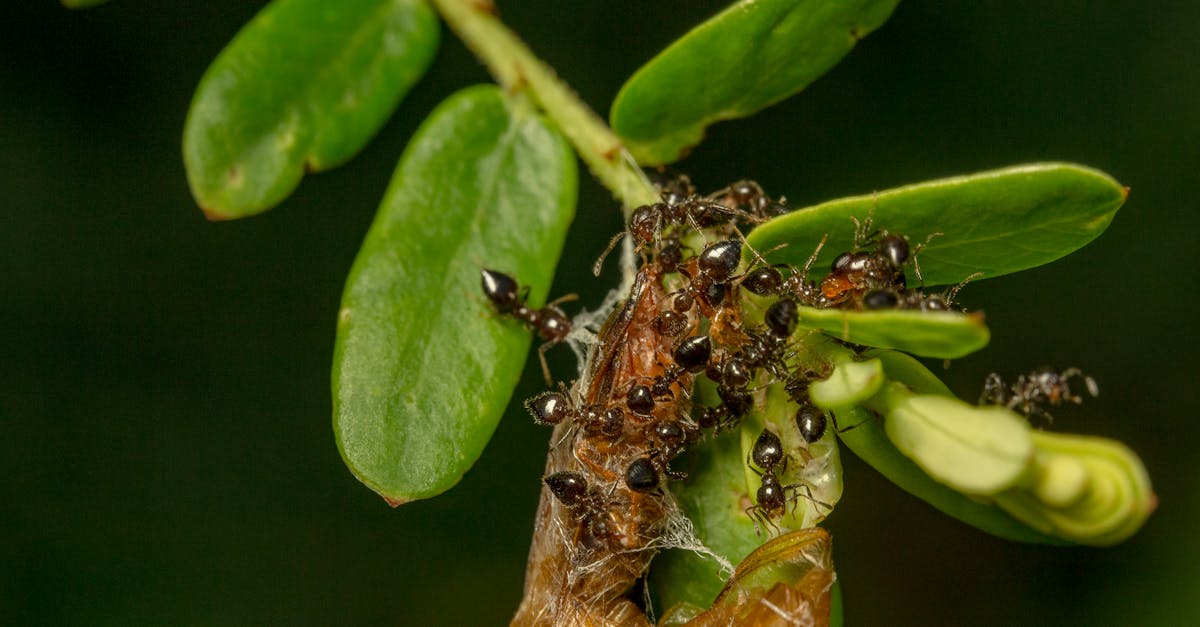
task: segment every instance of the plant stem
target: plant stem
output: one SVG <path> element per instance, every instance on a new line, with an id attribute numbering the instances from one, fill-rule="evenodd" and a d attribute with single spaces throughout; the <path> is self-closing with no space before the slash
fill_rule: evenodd
<path id="1" fill-rule="evenodd" d="M 658 194 L 618 138 L 594 112 L 543 62 L 534 55 L 519 37 L 500 21 L 490 0 L 432 0 L 448 25 L 488 68 L 496 82 L 509 91 L 524 90 L 564 134 L 598 180 L 624 204 L 627 212 L 637 206 L 658 202 Z"/>

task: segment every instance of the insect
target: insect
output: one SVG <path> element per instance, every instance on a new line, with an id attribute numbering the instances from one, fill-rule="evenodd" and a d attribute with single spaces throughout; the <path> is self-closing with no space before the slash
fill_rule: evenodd
<path id="1" fill-rule="evenodd" d="M 545 352 L 551 347 L 564 341 L 572 330 L 571 322 L 563 311 L 556 306 L 560 303 L 575 300 L 578 295 L 570 294 L 559 298 L 538 309 L 533 309 L 526 304 L 528 287 L 521 288 L 512 277 L 498 271 L 482 268 L 481 279 L 483 292 L 501 314 L 510 315 L 523 322 L 527 328 L 535 331 L 545 342 L 537 349 L 541 366 L 547 385 L 551 385 L 553 381 L 545 357 Z"/>
<path id="2" fill-rule="evenodd" d="M 939 294 L 927 293 L 921 290 L 898 290 L 894 288 L 886 288 L 876 289 L 866 292 L 861 299 L 861 306 L 867 310 L 896 309 L 908 309 L 924 311 L 963 311 L 956 303 L 957 294 L 966 284 L 975 279 L 984 275 L 981 271 L 972 274 L 958 284 Z"/>
<path id="3" fill-rule="evenodd" d="M 609 526 L 606 498 L 604 494 L 598 490 L 590 487 L 586 479 L 582 474 L 572 471 L 559 471 L 545 477 L 544 482 L 552 493 L 580 525 L 580 532 L 583 536 L 583 540 L 588 546 L 595 547 L 610 539 L 614 532 Z"/>
<path id="4" fill-rule="evenodd" d="M 828 509 L 830 506 L 814 499 L 808 486 L 802 483 L 783 485 L 779 478 L 787 469 L 788 457 L 778 436 L 768 429 L 764 429 L 756 441 L 747 458 L 747 464 L 762 480 L 756 494 L 756 503 L 746 508 L 745 512 L 755 523 L 756 533 L 761 534 L 760 523 L 778 533 L 779 527 L 773 520 L 785 513 L 788 502 L 795 504 L 799 497 L 799 489 L 805 490 L 809 500 Z"/>
<path id="5" fill-rule="evenodd" d="M 978 403 L 1000 405 L 1020 412 L 1027 416 L 1039 415 L 1052 418 L 1043 405 L 1056 406 L 1066 403 L 1081 404 L 1083 400 L 1082 396 L 1073 392 L 1070 387 L 1070 380 L 1074 378 L 1081 379 L 1089 395 L 1095 398 L 1099 393 L 1098 385 L 1092 377 L 1084 375 L 1078 368 L 1071 367 L 1059 372 L 1049 368 L 1043 367 L 1026 374 L 1019 375 L 1013 383 L 1007 385 L 997 373 L 991 373 L 987 377 Z"/>
<path id="6" fill-rule="evenodd" d="M 617 407 L 607 407 L 601 404 L 593 404 L 582 406 L 570 400 L 564 389 L 563 391 L 545 392 L 527 400 L 525 406 L 534 419 L 535 423 L 542 425 L 556 425 L 568 419 L 574 420 L 588 435 L 602 435 L 613 439 L 622 433 L 625 420 L 625 413 Z"/>
<path id="7" fill-rule="evenodd" d="M 903 293 L 907 286 L 907 279 L 903 270 L 904 266 L 911 263 L 918 281 L 924 282 L 917 259 L 918 253 L 934 238 L 943 234 L 939 233 L 930 234 L 926 241 L 911 248 L 906 237 L 883 230 L 871 231 L 871 220 L 870 216 L 861 223 L 855 218 L 855 241 L 854 250 L 838 255 L 831 264 L 831 272 L 820 282 L 820 291 L 825 300 L 823 306 L 840 306 L 847 303 L 854 308 L 862 308 L 861 300 L 867 292 L 877 290 L 890 290 L 894 293 Z"/>

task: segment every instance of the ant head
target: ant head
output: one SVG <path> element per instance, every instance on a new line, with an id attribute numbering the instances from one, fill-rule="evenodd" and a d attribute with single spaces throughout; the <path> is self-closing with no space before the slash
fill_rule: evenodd
<path id="1" fill-rule="evenodd" d="M 659 228 L 662 208 L 666 206 L 661 203 L 650 205 L 644 205 L 634 210 L 629 220 L 628 231 L 639 244 L 644 245 L 650 244 L 654 239 Z"/>
<path id="2" fill-rule="evenodd" d="M 776 293 L 780 290 L 783 281 L 782 276 L 778 269 L 770 266 L 754 270 L 746 274 L 742 280 L 741 285 L 751 292 L 759 296 L 765 296 Z"/>

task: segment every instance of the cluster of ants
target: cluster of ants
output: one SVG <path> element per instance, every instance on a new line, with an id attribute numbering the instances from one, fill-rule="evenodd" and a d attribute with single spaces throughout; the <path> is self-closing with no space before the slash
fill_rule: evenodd
<path id="1" fill-rule="evenodd" d="M 662 477 L 684 478 L 669 463 L 710 430 L 714 435 L 735 428 L 755 405 L 754 391 L 779 382 L 796 405 L 795 428 L 806 443 L 814 443 L 824 436 L 829 415 L 808 401 L 808 384 L 830 374 L 789 367 L 797 347 L 789 340 L 799 320 L 799 306 L 861 310 L 912 309 L 927 311 L 960 310 L 953 300 L 966 281 L 939 295 L 909 288 L 905 270 L 909 266 L 924 287 L 916 255 L 938 232 L 914 247 L 905 236 L 871 228 L 871 220 L 855 221 L 855 248 L 837 256 L 823 280 L 808 279 L 824 239 L 802 267 L 769 263 L 745 243 L 738 224 L 756 224 L 790 210 L 785 199 L 771 199 L 756 182 L 741 181 L 709 195 L 699 195 L 684 176 L 661 185 L 661 202 L 637 208 L 605 254 L 624 236 L 631 238 L 642 261 L 634 287 L 624 307 L 613 314 L 592 350 L 590 370 L 572 389 L 562 384 L 527 401 L 525 406 L 538 424 L 565 427 L 560 443 L 571 439 L 573 460 L 566 468 L 549 467 L 543 482 L 576 523 L 577 538 L 594 546 L 621 542 L 629 532 L 619 515 L 636 506 L 628 496 L 662 494 Z M 782 483 L 789 456 L 776 432 L 764 428 L 745 463 L 762 479 L 754 503 L 744 509 L 755 525 L 779 531 L 775 521 L 802 497 L 825 508 L 805 483 Z M 526 304 L 526 293 L 515 279 L 497 270 L 482 270 L 482 290 L 498 312 L 518 319 L 545 341 L 537 351 L 548 384 L 552 383 L 544 352 L 567 339 L 573 324 L 558 305 L 564 298 L 536 309 Z M 1068 379 L 1082 376 L 1076 368 L 1058 372 L 1043 368 L 1009 385 L 993 373 L 988 379 L 981 402 L 1003 405 L 1031 416 L 1048 403 L 1081 402 L 1068 386 Z M 764 310 L 762 324 L 744 324 L 742 290 L 773 300 Z M 719 403 L 707 407 L 691 401 L 692 378 L 702 374 L 715 384 Z M 747 271 L 737 273 L 745 248 L 754 259 Z M 1095 382 L 1085 377 L 1089 393 L 1096 394 Z"/>

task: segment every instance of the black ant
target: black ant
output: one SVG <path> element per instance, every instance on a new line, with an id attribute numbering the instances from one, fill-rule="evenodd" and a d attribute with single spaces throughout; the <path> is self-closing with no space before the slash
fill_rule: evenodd
<path id="1" fill-rule="evenodd" d="M 481 273 L 483 293 L 493 304 L 499 313 L 513 316 L 524 323 L 526 327 L 536 332 L 545 342 L 538 348 L 538 355 L 547 385 L 553 382 L 545 357 L 545 352 L 551 347 L 564 341 L 573 328 L 571 322 L 557 304 L 577 299 L 577 295 L 571 294 L 559 298 L 538 309 L 531 308 L 525 303 L 529 287 L 520 288 L 514 278 L 498 271 L 483 268 Z"/>
<path id="2" fill-rule="evenodd" d="M 895 293 L 903 293 L 908 284 L 903 269 L 904 265 L 911 262 L 918 281 L 924 283 L 916 256 L 938 233 L 931 234 L 924 242 L 911 249 L 906 237 L 883 230 L 869 232 L 871 221 L 870 216 L 861 223 L 855 218 L 855 250 L 838 255 L 831 264 L 831 272 L 820 282 L 820 291 L 825 301 L 824 306 L 837 306 L 849 301 L 857 305 L 866 292 L 874 290 L 891 290 Z M 865 251 L 861 249 L 872 246 L 873 250 Z"/>
<path id="3" fill-rule="evenodd" d="M 564 390 L 559 392 L 545 392 L 527 400 L 525 406 L 534 419 L 535 423 L 542 425 L 556 425 L 567 419 L 573 419 L 588 435 L 602 435 L 613 439 L 623 432 L 625 415 L 622 409 L 596 404 L 581 407 L 570 401 Z"/>
<path id="4" fill-rule="evenodd" d="M 560 471 L 545 477 L 544 482 L 552 493 L 580 525 L 585 537 L 585 543 L 594 548 L 600 543 L 610 538 L 613 535 L 608 523 L 607 498 L 601 491 L 590 487 L 585 477 L 581 473 L 570 471 Z"/>
<path id="5" fill-rule="evenodd" d="M 1057 406 L 1068 402 L 1079 405 L 1084 399 L 1070 390 L 1069 381 L 1073 378 L 1081 378 L 1088 393 L 1093 397 L 1099 396 L 1099 387 L 1092 377 L 1084 375 L 1078 368 L 1071 367 L 1060 372 L 1047 368 L 1041 368 L 1018 376 L 1017 380 L 1010 385 L 1006 385 L 998 373 L 991 373 L 987 377 L 978 403 L 1000 405 L 1020 412 L 1027 416 L 1041 415 L 1049 419 L 1051 415 L 1043 409 L 1043 404 Z"/>
<path id="6" fill-rule="evenodd" d="M 682 244 L 678 233 L 664 234 L 670 227 L 690 227 L 699 232 L 704 228 L 731 223 L 740 215 L 754 218 L 745 212 L 723 206 L 711 200 L 692 195 L 683 198 L 674 191 L 663 190 L 662 194 L 664 201 L 638 207 L 632 212 L 625 231 L 617 234 L 612 238 L 593 266 L 593 273 L 598 277 L 604 260 L 626 234 L 632 237 L 638 252 L 659 242 L 658 253 L 659 261 L 666 271 L 674 271 L 682 260 Z"/>
<path id="7" fill-rule="evenodd" d="M 666 368 L 662 374 L 654 378 L 650 385 L 640 384 L 632 386 L 626 394 L 626 405 L 636 416 L 647 418 L 651 417 L 656 406 L 655 399 L 670 395 L 670 387 L 685 373 L 702 371 L 708 363 L 712 352 L 711 342 L 708 336 L 700 335 L 688 338 L 677 344 L 672 352 L 674 363 Z"/>
<path id="8" fill-rule="evenodd" d="M 923 311 L 963 311 L 962 307 L 958 306 L 955 301 L 958 293 L 966 284 L 975 279 L 984 275 L 981 271 L 972 274 L 958 284 L 939 294 L 926 293 L 920 290 L 898 290 L 894 288 L 884 288 L 871 290 L 865 293 L 861 300 L 862 307 L 867 310 L 896 309 L 907 309 Z"/>
<path id="9" fill-rule="evenodd" d="M 706 246 L 696 258 L 696 270 L 692 274 L 682 267 L 677 268 L 679 272 L 688 278 L 688 284 L 680 290 L 674 293 L 672 308 L 679 315 L 685 314 L 692 309 L 698 300 L 712 310 L 720 307 L 724 301 L 728 292 L 727 282 L 732 276 L 740 263 L 742 247 L 740 240 L 731 239 L 720 241 Z"/>
<path id="10" fill-rule="evenodd" d="M 784 214 L 790 212 L 792 208 L 786 199 L 782 197 L 777 200 L 770 198 L 759 184 L 750 180 L 740 180 L 708 196 L 723 204 L 743 211 L 760 220 Z"/>
<path id="11" fill-rule="evenodd" d="M 804 484 L 782 485 L 778 477 L 786 472 L 788 457 L 778 436 L 765 428 L 758 438 L 747 458 L 747 465 L 761 477 L 761 484 L 756 494 L 756 503 L 746 508 L 745 512 L 754 522 L 757 534 L 761 534 L 759 523 L 778 532 L 779 528 L 774 519 L 785 513 L 788 501 L 795 504 L 799 497 L 798 490 L 802 488 L 808 493 L 807 498 L 814 503 L 829 508 L 830 506 L 814 499 L 808 486 Z"/>

